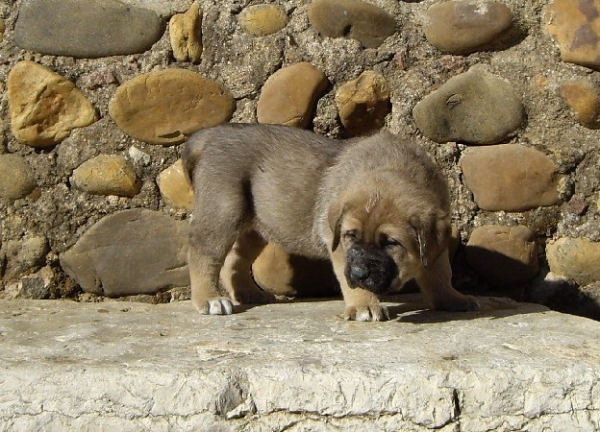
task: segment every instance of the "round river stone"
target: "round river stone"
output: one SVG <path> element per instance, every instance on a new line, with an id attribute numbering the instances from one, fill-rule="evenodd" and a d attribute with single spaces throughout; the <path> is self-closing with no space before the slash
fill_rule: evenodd
<path id="1" fill-rule="evenodd" d="M 455 54 L 466 54 L 484 47 L 488 43 L 494 41 L 500 35 L 512 26 L 513 18 L 512 12 L 506 5 L 495 2 L 472 3 L 467 1 L 449 1 L 431 6 L 427 12 L 428 22 L 424 29 L 427 40 L 439 50 Z"/>

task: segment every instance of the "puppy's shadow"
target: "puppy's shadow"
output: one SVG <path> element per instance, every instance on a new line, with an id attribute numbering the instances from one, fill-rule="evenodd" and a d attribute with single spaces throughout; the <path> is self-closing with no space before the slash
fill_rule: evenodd
<path id="1" fill-rule="evenodd" d="M 385 297 L 382 302 L 388 307 L 390 322 L 421 324 L 432 324 L 457 321 L 484 319 L 498 319 L 512 316 L 545 312 L 550 310 L 546 307 L 538 304 L 528 303 L 522 303 L 503 297 L 477 297 L 482 310 L 471 312 L 461 312 L 439 311 L 430 309 L 422 295 L 418 293 L 411 293 Z M 309 303 L 333 301 L 338 301 L 342 298 L 299 298 L 295 299 L 279 299 L 271 304 L 302 303 Z M 263 306 L 267 304 L 242 304 L 234 306 L 235 313 L 240 314 L 257 307 Z"/>
<path id="2" fill-rule="evenodd" d="M 480 311 L 466 312 L 461 312 L 439 311 L 429 309 L 425 300 L 420 294 L 408 294 L 386 299 L 391 320 L 402 323 L 423 324 L 434 324 L 455 321 L 474 320 L 483 318 L 490 319 L 496 319 L 519 315 L 545 312 L 549 309 L 540 305 L 528 303 L 520 303 L 507 298 L 497 297 L 477 297 L 481 307 Z M 387 301 L 391 301 L 398 304 L 388 304 Z"/>
<path id="3" fill-rule="evenodd" d="M 301 303 L 306 302 L 317 302 L 331 300 L 339 300 L 341 299 L 325 298 L 284 298 L 282 297 L 266 303 L 250 303 L 238 304 L 234 305 L 234 313 L 237 314 L 244 313 L 254 308 L 277 304 Z"/>

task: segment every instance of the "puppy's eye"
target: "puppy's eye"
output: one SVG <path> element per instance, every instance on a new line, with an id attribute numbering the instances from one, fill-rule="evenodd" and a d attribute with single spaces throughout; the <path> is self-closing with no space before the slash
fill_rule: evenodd
<path id="1" fill-rule="evenodd" d="M 357 231 L 355 230 L 349 230 L 344 233 L 344 238 L 349 241 L 351 242 L 355 242 L 358 241 L 358 237 L 359 235 Z"/>
<path id="2" fill-rule="evenodd" d="M 401 246 L 401 243 L 397 240 L 393 238 L 386 235 L 382 235 L 380 239 L 380 246 L 383 247 L 396 247 Z"/>

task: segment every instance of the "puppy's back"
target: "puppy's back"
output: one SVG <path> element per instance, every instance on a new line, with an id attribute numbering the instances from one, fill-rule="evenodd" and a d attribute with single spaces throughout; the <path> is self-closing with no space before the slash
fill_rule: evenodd
<path id="1" fill-rule="evenodd" d="M 331 160 L 339 151 L 341 147 L 340 142 L 321 136 L 309 131 L 291 127 L 278 125 L 244 124 L 230 123 L 199 131 L 193 134 L 187 141 L 182 154 L 186 174 L 192 179 L 196 169 L 208 165 L 224 167 L 231 166 L 243 171 L 256 166 L 260 163 L 266 164 L 273 163 L 280 166 L 286 162 L 295 162 L 315 157 L 321 160 Z"/>

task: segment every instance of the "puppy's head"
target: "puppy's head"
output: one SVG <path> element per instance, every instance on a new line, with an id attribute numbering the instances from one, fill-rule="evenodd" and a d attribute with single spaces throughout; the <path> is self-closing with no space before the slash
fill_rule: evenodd
<path id="1" fill-rule="evenodd" d="M 366 193 L 353 194 L 350 198 L 343 197 L 331 207 L 329 213 L 329 223 L 333 234 L 332 249 L 333 253 L 344 254 L 346 263 L 345 272 L 346 281 L 350 287 L 359 287 L 378 294 L 393 291 L 431 265 L 447 246 L 450 234 L 450 226 L 447 212 L 437 207 L 435 202 L 427 199 L 428 197 L 391 194 L 385 190 L 377 190 Z"/>

